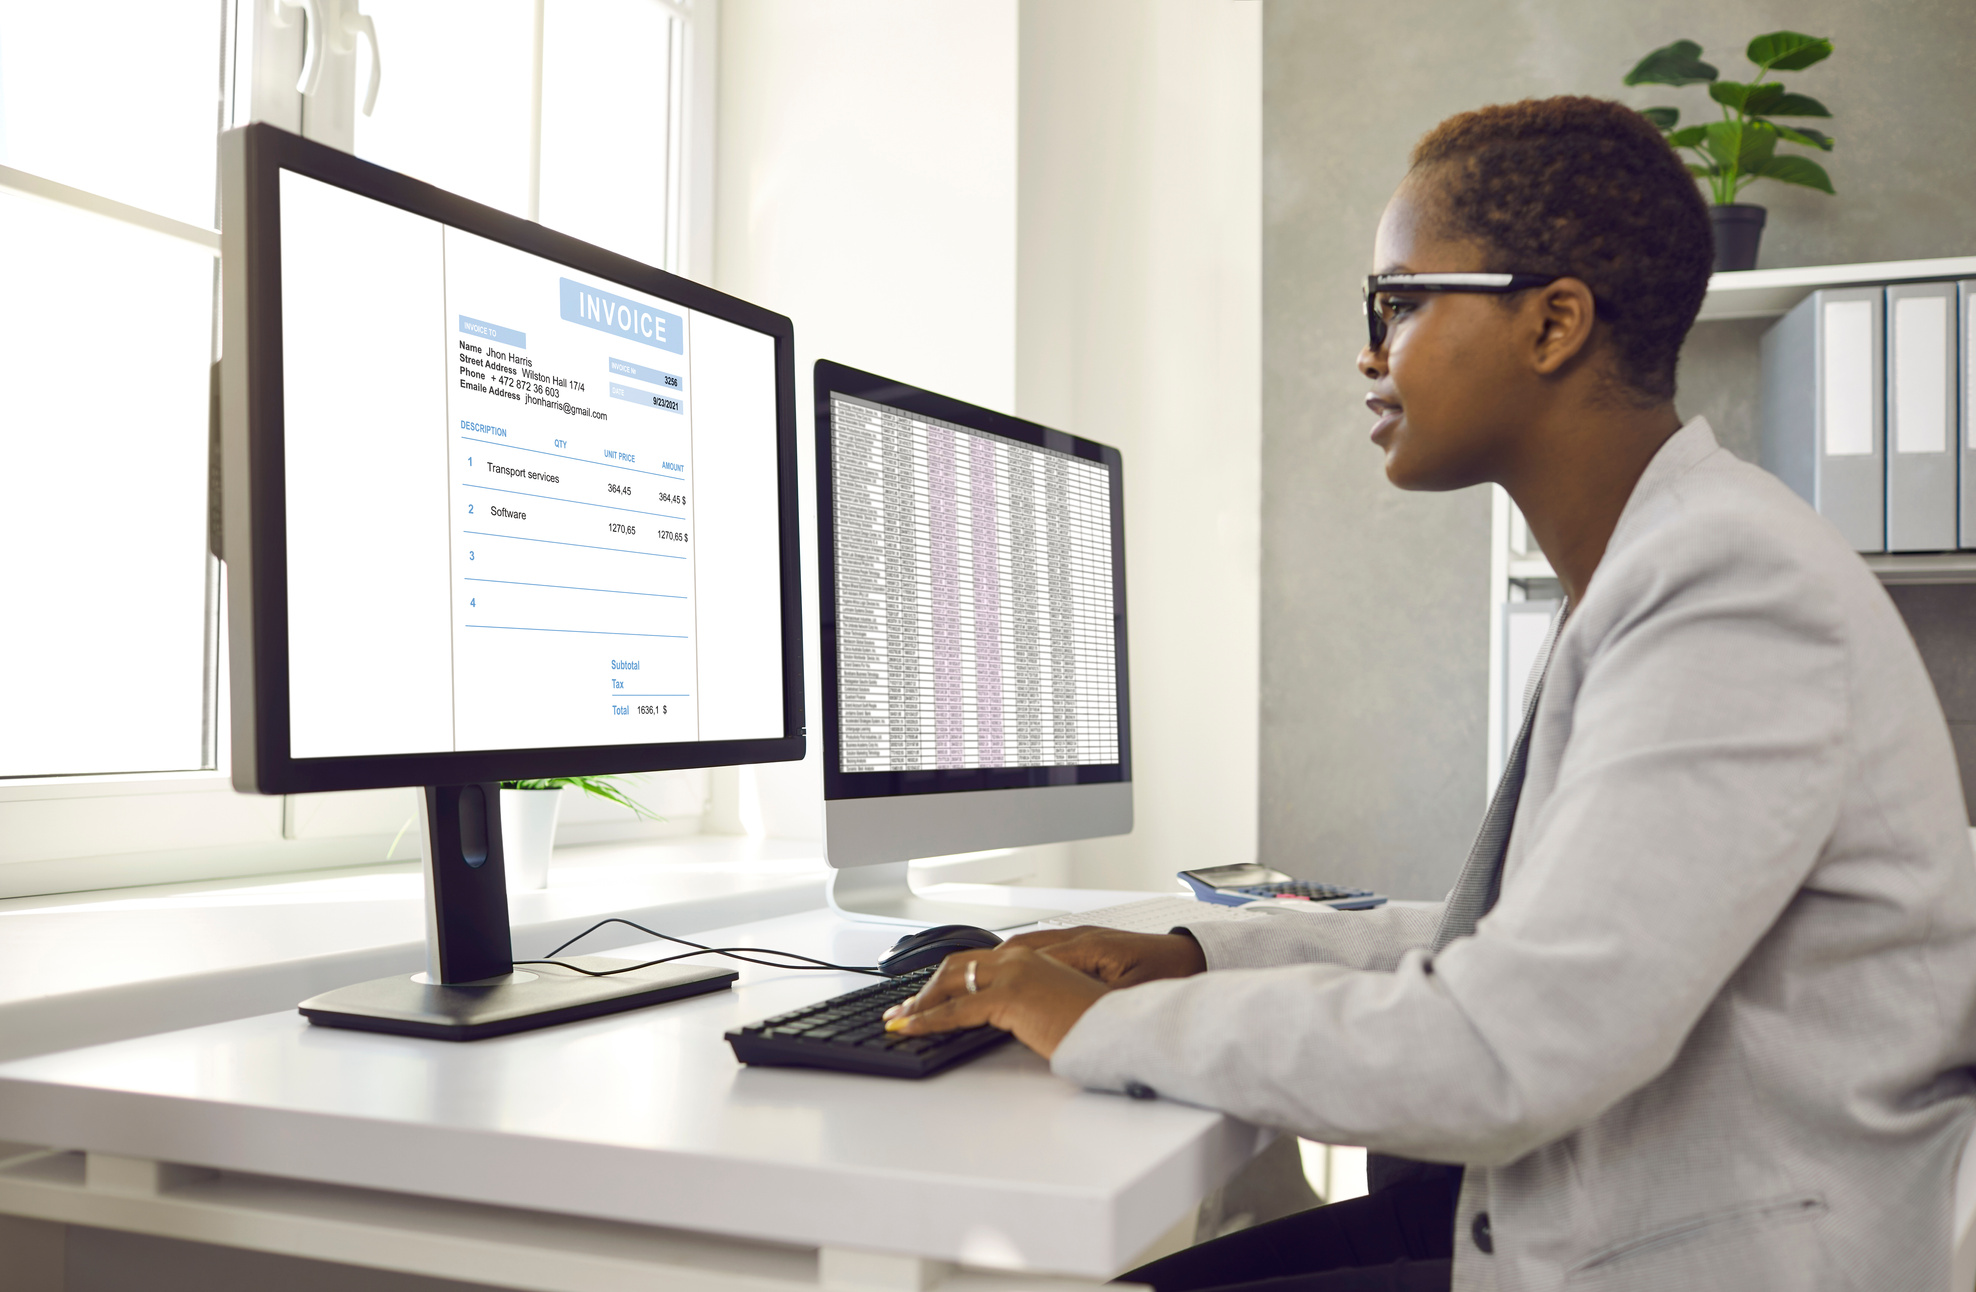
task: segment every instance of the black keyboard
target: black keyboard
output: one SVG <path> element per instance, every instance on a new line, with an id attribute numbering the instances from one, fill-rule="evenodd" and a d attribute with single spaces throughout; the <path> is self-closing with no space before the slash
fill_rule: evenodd
<path id="1" fill-rule="evenodd" d="M 1008 1033 L 988 1026 L 912 1038 L 884 1031 L 883 1011 L 913 995 L 930 979 L 938 966 L 930 966 L 725 1033 L 738 1061 L 753 1065 L 814 1067 L 874 1075 L 921 1078 L 978 1055 L 1010 1038 Z"/>

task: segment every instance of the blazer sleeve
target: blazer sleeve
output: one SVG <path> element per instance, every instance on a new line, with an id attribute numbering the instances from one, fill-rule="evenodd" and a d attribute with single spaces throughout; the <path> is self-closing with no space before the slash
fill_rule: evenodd
<path id="1" fill-rule="evenodd" d="M 1181 926 L 1202 946 L 1209 970 L 1267 967 L 1303 963 L 1327 963 L 1356 969 L 1393 970 L 1408 949 L 1430 945 L 1440 919 L 1442 902 L 1429 907 L 1385 905 L 1368 911 L 1339 911 L 1251 914 L 1238 919 Z"/>
<path id="2" fill-rule="evenodd" d="M 1433 956 L 1416 947 L 1386 973 L 1339 963 L 1230 969 L 1113 992 L 1092 1005 L 1053 1056 L 1056 1072 L 1096 1088 L 1133 1084 L 1326 1142 L 1357 1144 L 1417 1159 L 1500 1166 L 1587 1123 L 1668 1068 L 1713 998 L 1798 891 L 1835 825 L 1849 761 L 1848 653 L 1832 588 L 1761 535 L 1716 531 L 1682 553 L 1657 544 L 1651 569 L 1600 571 L 1580 616 L 1605 592 L 1598 620 L 1577 625 L 1574 698 L 1553 788 L 1532 820 L 1520 814 L 1515 829 L 1535 831 L 1496 906 L 1475 932 Z M 1244 958 L 1218 944 L 1223 964 Z"/>

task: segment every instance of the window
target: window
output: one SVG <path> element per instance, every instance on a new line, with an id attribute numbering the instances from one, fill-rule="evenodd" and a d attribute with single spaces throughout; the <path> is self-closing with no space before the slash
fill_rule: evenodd
<path id="1" fill-rule="evenodd" d="M 86 5 L 15 2 L 0 5 L 0 258 L 1 538 L 7 557 L 0 594 L 0 896 L 377 860 L 380 840 L 402 824 L 403 792 L 343 796 L 338 811 L 233 794 L 225 777 L 222 569 L 209 538 L 210 367 L 217 355 L 216 134 L 229 126 L 262 119 L 679 273 L 709 275 L 713 0 L 102 0 Z"/>
<path id="2" fill-rule="evenodd" d="M 690 275 L 698 260 L 692 251 L 692 211 L 685 200 L 696 142 L 688 130 L 693 25 L 688 8 L 654 0 L 367 0 L 390 64 L 389 93 L 381 89 L 373 113 L 353 122 L 356 154 L 657 266 Z M 359 48 L 354 85 L 367 89 L 370 61 Z"/>
<path id="3" fill-rule="evenodd" d="M 105 6 L 9 5 L 0 16 L 0 246 L 0 389 L 4 389 L 7 470 L 0 474 L 0 542 L 7 553 L 4 600 L 10 630 L 0 638 L 0 777 L 211 768 L 213 572 L 206 539 L 207 410 L 216 281 L 214 136 L 220 119 L 223 24 L 219 5 L 167 6 L 119 0 Z M 94 63 L 85 74 L 50 51 L 87 49 Z"/>

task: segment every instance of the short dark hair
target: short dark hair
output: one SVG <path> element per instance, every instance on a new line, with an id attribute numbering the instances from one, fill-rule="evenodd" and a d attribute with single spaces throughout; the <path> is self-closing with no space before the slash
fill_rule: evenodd
<path id="1" fill-rule="evenodd" d="M 1652 123 L 1625 105 L 1590 97 L 1563 96 L 1481 108 L 1449 117 L 1421 139 L 1412 152 L 1413 171 L 1431 170 L 1444 187 L 1438 219 L 1442 232 L 1486 246 L 1491 271 L 1553 274 L 1578 278 L 1591 288 L 1607 323 L 1621 380 L 1652 400 L 1672 398 L 1679 349 L 1699 310 L 1713 264 L 1713 239 L 1709 217 L 1695 181 Z"/>

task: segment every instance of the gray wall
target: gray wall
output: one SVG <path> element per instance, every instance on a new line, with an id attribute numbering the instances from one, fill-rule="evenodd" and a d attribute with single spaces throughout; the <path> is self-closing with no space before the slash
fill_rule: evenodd
<path id="1" fill-rule="evenodd" d="M 1965 585 L 1925 585 L 1890 588 L 1895 604 L 1910 627 L 1935 686 L 1957 753 L 1966 803 L 1976 804 L 1976 587 Z"/>
<path id="2" fill-rule="evenodd" d="M 1694 38 L 1730 79 L 1747 71 L 1740 52 L 1752 35 L 1785 27 L 1833 36 L 1839 50 L 1829 62 L 1788 79 L 1832 108 L 1838 150 L 1827 160 L 1839 197 L 1765 183 L 1747 195 L 1770 210 L 1762 267 L 1976 254 L 1976 75 L 1976 24 L 1968 0 L 1915 0 L 1886 4 L 1690 0 L 1630 8 L 1557 0 L 1451 5 L 1442 0 L 1391 0 L 1371 8 L 1332 0 L 1269 0 L 1264 37 L 1264 386 L 1260 849 L 1265 860 L 1298 874 L 1370 882 L 1400 896 L 1439 897 L 1459 867 L 1485 801 L 1489 503 L 1485 490 L 1443 496 L 1402 494 L 1385 484 L 1352 360 L 1363 338 L 1358 301 L 1376 222 L 1414 140 L 1446 115 L 1483 104 L 1565 92 L 1607 94 L 1638 106 L 1676 102 L 1692 120 L 1708 102 L 1700 88 L 1625 90 L 1619 79 L 1641 54 L 1679 37 Z M 1683 359 L 1680 409 L 1709 416 L 1732 449 L 1753 458 L 1758 323 L 1702 324 Z"/>

